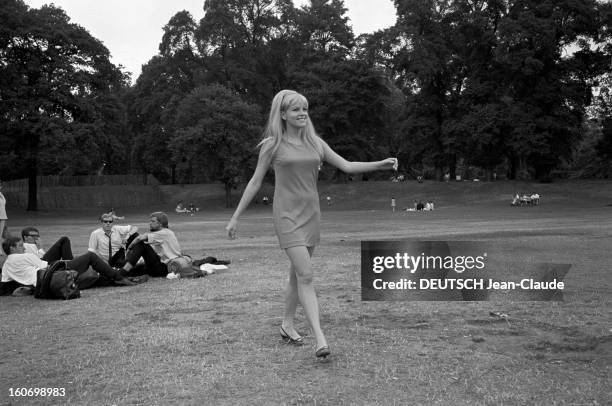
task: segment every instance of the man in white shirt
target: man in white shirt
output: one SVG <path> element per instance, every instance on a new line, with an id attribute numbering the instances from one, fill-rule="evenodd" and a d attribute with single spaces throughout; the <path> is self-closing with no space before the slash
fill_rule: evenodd
<path id="1" fill-rule="evenodd" d="M 91 233 L 88 246 L 88 251 L 95 253 L 105 260 L 113 267 L 119 267 L 125 265 L 125 246 L 130 243 L 132 239 L 136 237 L 137 227 L 129 225 L 114 225 L 114 216 L 110 213 L 105 213 L 100 216 L 102 227 L 95 230 Z"/>
<path id="2" fill-rule="evenodd" d="M 71 243 L 68 237 L 64 236 L 59 239 L 46 251 L 44 250 L 39 231 L 37 228 L 29 226 L 22 229 L 21 234 L 25 252 L 33 254 L 37 256 L 41 259 L 47 262 L 53 262 L 59 260 L 69 260 L 74 258 L 71 248 Z"/>
<path id="3" fill-rule="evenodd" d="M 2 268 L 1 283 L 17 282 L 19 284 L 29 286 L 36 286 L 38 270 L 48 267 L 48 262 L 31 253 L 26 253 L 24 247 L 23 241 L 17 237 L 10 237 L 3 242 L 2 247 L 9 254 Z M 83 255 L 65 262 L 67 269 L 75 270 L 80 274 L 86 272 L 90 266 L 97 272 L 115 285 L 122 286 L 131 286 L 146 280 L 141 279 L 131 280 L 122 276 L 114 269 L 110 267 L 107 263 L 94 253 L 89 252 Z"/>
<path id="4" fill-rule="evenodd" d="M 166 214 L 162 212 L 155 212 L 150 215 L 150 223 L 149 221 L 150 232 L 139 235 L 129 244 L 126 256 L 126 262 L 120 271 L 123 276 L 128 275 L 140 258 L 144 259 L 147 274 L 151 276 L 159 276 L 164 277 L 168 274 L 167 265 L 168 261 L 181 256 L 181 251 L 180 246 L 174 232 L 168 228 L 168 218 Z"/>
<path id="5" fill-rule="evenodd" d="M 24 243 L 16 237 L 10 237 L 3 242 L 3 249 L 9 254 L 2 268 L 2 282 L 9 282 L 14 281 L 22 285 L 31 286 L 36 286 L 37 270 L 47 267 L 48 263 L 34 254 L 24 252 Z"/>

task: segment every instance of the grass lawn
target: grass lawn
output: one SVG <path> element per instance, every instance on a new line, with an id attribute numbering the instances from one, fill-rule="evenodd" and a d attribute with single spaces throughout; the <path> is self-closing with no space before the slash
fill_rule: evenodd
<path id="1" fill-rule="evenodd" d="M 0 297 L 0 403 L 5 404 L 152 405 L 284 404 L 291 405 L 481 405 L 612 405 L 612 206 L 612 182 L 595 182 L 540 184 L 514 183 L 414 183 L 367 182 L 341 185 L 321 184 L 321 198 L 330 193 L 334 203 L 330 208 L 322 204 L 322 242 L 313 259 L 323 327 L 333 352 L 325 362 L 314 359 L 314 338 L 306 337 L 307 345 L 300 348 L 284 345 L 279 334 L 288 264 L 273 232 L 271 206 L 253 205 L 240 222 L 237 241 L 228 241 L 223 230 L 232 211 L 218 207 L 223 194 L 199 193 L 198 186 L 164 187 L 169 196 L 166 211 L 177 203 L 173 200 L 194 201 L 204 210 L 192 217 L 170 214 L 170 224 L 186 252 L 196 257 L 211 255 L 233 261 L 228 271 L 193 280 L 154 279 L 142 285 L 84 290 L 80 299 L 69 301 L 47 301 L 26 297 Z M 505 258 L 573 264 L 567 276 L 563 302 L 498 301 L 476 302 L 362 302 L 360 290 L 360 241 L 416 239 L 473 240 L 497 244 Z M 62 235 L 70 235 L 75 253 L 85 252 L 90 231 L 97 226 L 97 211 L 87 209 L 30 214 L 9 209 L 9 225 L 13 234 L 26 225 L 37 224 L 47 245 Z M 411 205 L 413 199 L 434 199 L 437 211 L 425 213 L 390 211 L 390 196 L 397 198 L 398 208 Z M 65 397 L 10 397 L 10 388 L 42 388 L 65 388 Z M 510 196 L 518 190 L 541 193 L 543 203 L 539 207 L 510 208 Z M 125 223 L 147 228 L 147 213 L 157 208 L 117 209 L 119 215 L 127 215 Z M 302 311 L 298 309 L 298 331 L 309 332 Z M 507 313 L 508 319 L 492 318 L 490 312 Z"/>

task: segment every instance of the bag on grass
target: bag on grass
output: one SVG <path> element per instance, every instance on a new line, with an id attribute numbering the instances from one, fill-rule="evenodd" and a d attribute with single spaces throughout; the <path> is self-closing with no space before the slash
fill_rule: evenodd
<path id="1" fill-rule="evenodd" d="M 207 256 L 203 258 L 198 260 L 195 260 L 191 263 L 195 266 L 199 266 L 198 267 L 204 264 L 221 265 L 228 265 L 232 262 L 229 260 L 221 260 L 211 256 Z"/>
<path id="2" fill-rule="evenodd" d="M 34 297 L 42 299 L 62 299 L 66 300 L 80 298 L 80 290 L 77 282 L 78 272 L 74 270 L 67 270 L 65 261 L 57 261 L 46 268 L 38 270 L 37 275 L 37 281 L 34 293 Z"/>
<path id="3" fill-rule="evenodd" d="M 167 266 L 168 272 L 178 275 L 182 278 L 196 278 L 204 276 L 204 273 L 197 267 L 192 264 L 192 259 L 189 255 L 184 255 L 168 261 Z"/>

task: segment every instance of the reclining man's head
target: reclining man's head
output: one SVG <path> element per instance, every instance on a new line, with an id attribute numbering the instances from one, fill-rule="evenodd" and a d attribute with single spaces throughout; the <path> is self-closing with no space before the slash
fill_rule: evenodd
<path id="1" fill-rule="evenodd" d="M 19 254 L 24 253 L 23 241 L 18 237 L 9 237 L 2 243 L 2 247 L 5 253 L 9 255 L 18 253 Z"/>
<path id="2" fill-rule="evenodd" d="M 36 240 L 40 239 L 40 234 L 39 230 L 34 227 L 29 226 L 22 229 L 21 233 L 22 239 L 24 242 L 32 244 L 36 244 Z"/>

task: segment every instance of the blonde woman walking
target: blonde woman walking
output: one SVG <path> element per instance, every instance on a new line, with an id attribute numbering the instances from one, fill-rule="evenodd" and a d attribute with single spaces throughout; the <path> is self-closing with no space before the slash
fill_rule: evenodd
<path id="1" fill-rule="evenodd" d="M 332 353 L 320 325 L 318 301 L 313 284 L 313 271 L 311 267 L 311 257 L 320 240 L 319 228 L 320 212 L 317 182 L 321 162 L 325 161 L 349 174 L 397 168 L 397 158 L 390 158 L 374 162 L 349 162 L 333 151 L 316 133 L 308 114 L 308 102 L 304 96 L 292 90 L 281 90 L 273 99 L 267 125 L 261 142 L 257 166 L 226 229 L 231 240 L 235 238 L 239 217 L 248 206 L 259 190 L 267 170 L 272 167 L 275 173 L 275 189 L 273 203 L 274 226 L 280 245 L 290 260 L 289 279 L 286 290 L 284 318 L 279 330 L 282 338 L 290 344 L 303 345 L 303 339 L 294 328 L 294 318 L 298 302 L 302 305 L 307 319 L 316 340 L 315 355 L 323 359 Z"/>

